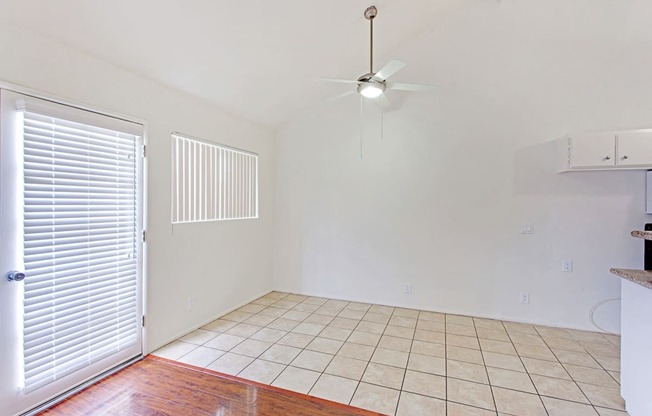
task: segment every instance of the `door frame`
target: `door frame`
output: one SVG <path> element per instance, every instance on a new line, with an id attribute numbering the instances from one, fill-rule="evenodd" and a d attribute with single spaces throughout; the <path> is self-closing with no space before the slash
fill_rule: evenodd
<path id="1" fill-rule="evenodd" d="M 115 118 L 142 125 L 143 129 L 142 140 L 142 157 L 137 157 L 137 179 L 136 186 L 142 191 L 137 193 L 137 205 L 141 207 L 137 215 L 137 227 L 143 232 L 142 237 L 137 245 L 138 255 L 138 267 L 140 275 L 140 284 L 138 298 L 140 305 L 140 312 L 142 316 L 140 355 L 116 366 L 100 374 L 89 377 L 78 385 L 47 399 L 42 403 L 31 408 L 24 409 L 19 414 L 23 416 L 34 415 L 53 405 L 62 401 L 81 390 L 138 360 L 142 359 L 147 350 L 148 342 L 145 324 L 145 317 L 147 313 L 148 275 L 147 259 L 148 255 L 147 248 L 147 243 L 144 237 L 144 233 L 147 228 L 148 198 L 148 166 L 145 151 L 148 144 L 148 122 L 143 119 L 97 106 L 73 100 L 61 98 L 57 96 L 27 87 L 11 83 L 0 79 L 0 90 L 32 97 L 41 100 Z M 0 271 L 0 278 L 4 278 L 4 271 Z"/>

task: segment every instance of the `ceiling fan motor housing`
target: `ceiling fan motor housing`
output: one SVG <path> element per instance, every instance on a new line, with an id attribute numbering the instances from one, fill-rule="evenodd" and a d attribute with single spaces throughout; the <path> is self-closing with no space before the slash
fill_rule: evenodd
<path id="1" fill-rule="evenodd" d="M 386 88 L 386 86 L 384 82 L 373 80 L 368 80 L 370 81 L 360 82 L 358 85 L 357 91 L 363 96 L 367 98 L 375 98 L 383 94 Z"/>
<path id="2" fill-rule="evenodd" d="M 362 83 L 371 81 L 375 74 L 370 72 L 360 76 L 357 80 L 358 81 Z"/>

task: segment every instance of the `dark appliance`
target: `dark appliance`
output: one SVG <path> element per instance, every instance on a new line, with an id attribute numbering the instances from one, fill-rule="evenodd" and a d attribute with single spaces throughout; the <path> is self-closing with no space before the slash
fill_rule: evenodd
<path id="1" fill-rule="evenodd" d="M 652 270 L 652 240 L 647 240 L 647 238 L 644 242 L 644 270 Z M 645 231 L 652 231 L 652 223 L 646 223 L 645 226 Z"/>

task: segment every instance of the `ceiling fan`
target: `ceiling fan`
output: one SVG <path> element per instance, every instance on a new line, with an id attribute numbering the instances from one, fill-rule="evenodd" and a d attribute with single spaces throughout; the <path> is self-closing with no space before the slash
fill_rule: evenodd
<path id="1" fill-rule="evenodd" d="M 373 69 L 373 22 L 379 12 L 375 6 L 370 6 L 364 11 L 364 16 L 370 23 L 370 68 L 369 72 L 362 75 L 356 80 L 349 80 L 326 78 L 322 80 L 333 82 L 352 84 L 357 84 L 357 91 L 362 97 L 373 99 L 379 99 L 379 103 L 384 106 L 388 105 L 388 101 L 384 94 L 385 90 L 422 91 L 432 91 L 434 87 L 427 85 L 387 82 L 390 77 L 403 68 L 407 64 L 397 60 L 391 60 L 382 68 L 375 73 Z M 351 91 L 342 95 L 348 95 L 354 92 Z"/>

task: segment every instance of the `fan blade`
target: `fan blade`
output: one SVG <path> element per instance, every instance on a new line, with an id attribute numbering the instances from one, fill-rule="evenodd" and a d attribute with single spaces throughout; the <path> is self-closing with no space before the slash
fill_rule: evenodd
<path id="1" fill-rule="evenodd" d="M 345 80 L 341 79 L 337 79 L 321 77 L 320 80 L 328 82 L 340 83 L 351 84 L 358 84 L 359 82 L 360 81 Z"/>
<path id="2" fill-rule="evenodd" d="M 390 76 L 394 74 L 406 66 L 406 63 L 396 60 L 390 60 L 383 68 L 376 72 L 373 79 L 381 81 L 387 80 Z"/>
<path id="3" fill-rule="evenodd" d="M 416 84 L 400 83 L 391 83 L 386 85 L 388 89 L 397 90 L 407 91 L 422 92 L 432 92 L 435 90 L 435 86 L 429 85 Z"/>
<path id="4" fill-rule="evenodd" d="M 335 101 L 350 95 L 355 94 L 356 91 L 347 91 L 345 92 L 329 98 L 327 98 L 327 102 Z"/>

